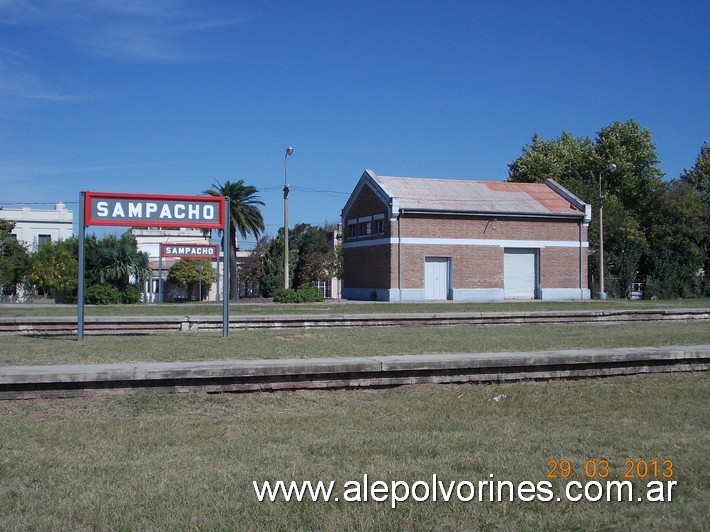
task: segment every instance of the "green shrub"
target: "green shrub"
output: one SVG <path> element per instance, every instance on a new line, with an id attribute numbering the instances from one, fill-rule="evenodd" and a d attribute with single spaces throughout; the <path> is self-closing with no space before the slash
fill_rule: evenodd
<path id="1" fill-rule="evenodd" d="M 104 305 L 121 303 L 122 299 L 121 292 L 113 286 L 102 284 L 96 284 L 89 287 L 86 291 L 86 301 L 91 304 Z"/>
<path id="2" fill-rule="evenodd" d="M 301 285 L 296 291 L 302 301 L 300 302 L 321 302 L 325 299 L 318 288 L 315 285 L 309 284 L 307 285 Z"/>
<path id="3" fill-rule="evenodd" d="M 121 294 L 121 302 L 125 304 L 135 304 L 141 302 L 142 290 L 138 286 L 134 285 L 129 285 Z"/>
<path id="4" fill-rule="evenodd" d="M 310 285 L 302 285 L 295 290 L 293 289 L 279 289 L 274 296 L 274 302 L 285 303 L 297 303 L 322 302 L 324 298 L 316 286 L 308 284 Z"/>
<path id="5" fill-rule="evenodd" d="M 298 302 L 297 297 L 296 291 L 292 289 L 288 289 L 280 288 L 275 291 L 273 297 L 273 302 L 284 303 L 294 303 Z"/>

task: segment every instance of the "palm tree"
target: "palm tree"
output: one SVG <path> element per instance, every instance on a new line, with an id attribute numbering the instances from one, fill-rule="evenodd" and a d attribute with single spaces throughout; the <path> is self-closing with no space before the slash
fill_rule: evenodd
<path id="1" fill-rule="evenodd" d="M 120 290 L 124 290 L 132 281 L 143 281 L 150 276 L 151 272 L 147 253 L 138 251 L 135 237 L 127 231 L 118 240 L 114 235 L 109 235 L 93 246 L 89 246 L 89 261 L 92 265 L 87 272 L 94 283 L 109 283 Z"/>
<path id="2" fill-rule="evenodd" d="M 258 190 L 253 186 L 245 185 L 243 179 L 233 183 L 226 180 L 222 185 L 216 180 L 211 189 L 206 190 L 202 193 L 214 196 L 228 196 L 230 200 L 230 214 L 229 235 L 231 246 L 230 269 L 230 299 L 238 299 L 238 286 L 236 253 L 238 248 L 237 232 L 245 239 L 249 232 L 257 239 L 265 228 L 263 217 L 257 205 L 264 205 L 258 195 Z"/>

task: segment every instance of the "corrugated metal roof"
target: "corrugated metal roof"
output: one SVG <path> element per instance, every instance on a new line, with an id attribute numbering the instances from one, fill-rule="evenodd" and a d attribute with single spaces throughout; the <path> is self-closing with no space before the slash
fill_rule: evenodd
<path id="1" fill-rule="evenodd" d="M 521 183 L 470 181 L 430 178 L 422 178 L 379 176 L 372 174 L 373 178 L 387 195 L 398 201 L 400 209 L 411 210 L 484 213 L 495 213 L 582 216 L 585 212 L 545 183 Z"/>

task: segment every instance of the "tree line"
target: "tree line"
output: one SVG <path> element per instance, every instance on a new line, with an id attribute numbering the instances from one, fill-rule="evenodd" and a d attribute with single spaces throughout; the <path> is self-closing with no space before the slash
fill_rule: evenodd
<path id="1" fill-rule="evenodd" d="M 240 283 L 253 288 L 262 297 L 270 298 L 280 295 L 283 290 L 291 290 L 311 285 L 319 281 L 326 281 L 333 277 L 342 277 L 342 255 L 336 242 L 329 244 L 328 239 L 336 224 L 326 223 L 321 226 L 300 223 L 288 230 L 289 248 L 289 287 L 284 287 L 284 232 L 281 228 L 275 237 L 262 234 L 265 228 L 263 217 L 259 207 L 264 205 L 259 196 L 256 188 L 239 180 L 235 182 L 215 182 L 210 189 L 204 190 L 204 194 L 230 197 L 230 222 L 227 236 L 230 240 L 230 299 L 238 298 Z M 250 234 L 258 239 L 257 245 L 243 262 L 238 263 L 239 235 L 244 239 Z M 220 231 L 223 249 L 225 235 Z M 247 295 L 258 295 L 249 290 Z"/>
<path id="2" fill-rule="evenodd" d="M 45 242 L 32 251 L 10 236 L 15 223 L 0 219 L 0 285 L 6 298 L 17 294 L 48 296 L 60 302 L 75 302 L 77 295 L 78 269 L 78 241 L 76 237 L 54 242 Z M 152 275 L 148 253 L 138 251 L 136 238 L 129 231 L 118 237 L 109 235 L 101 239 L 88 234 L 85 241 L 86 302 L 93 304 L 132 304 L 143 300 L 144 283 Z M 289 231 L 290 251 L 290 276 L 292 289 L 309 286 L 318 281 L 326 281 L 342 272 L 342 258 L 327 241 L 335 224 L 326 224 L 322 227 L 299 224 Z M 246 292 L 249 297 L 276 297 L 284 291 L 283 230 L 276 237 L 262 236 L 253 252 L 235 268 L 234 288 L 238 283 L 252 288 Z M 196 300 L 201 293 L 203 300 L 207 295 L 210 285 L 216 281 L 216 271 L 209 258 L 183 258 L 175 262 L 167 271 L 167 282 L 185 289 Z M 231 293 L 233 300 L 238 297 L 236 292 Z"/>
<path id="3" fill-rule="evenodd" d="M 274 297 L 284 290 L 283 229 L 275 237 L 263 236 L 264 222 L 259 206 L 263 206 L 256 188 L 241 181 L 216 183 L 203 194 L 230 197 L 229 226 L 226 233 L 219 231 L 223 246 L 225 236 L 231 239 L 230 282 L 230 299 L 239 298 L 239 284 L 252 286 L 248 296 Z M 13 237 L 14 222 L 0 219 L 0 288 L 6 297 L 22 292 L 49 295 L 57 301 L 76 302 L 78 275 L 78 241 L 75 237 L 62 241 L 42 243 L 32 252 Z M 141 300 L 145 281 L 152 276 L 148 253 L 138 251 L 136 239 L 129 231 L 118 237 L 111 235 L 101 239 L 89 234 L 85 241 L 86 302 L 100 304 L 135 303 Z M 308 224 L 299 224 L 289 231 L 291 289 L 306 286 L 338 276 L 342 270 L 342 255 L 334 251 L 327 239 L 335 224 L 319 227 Z M 216 272 L 209 259 L 185 258 L 177 261 L 168 271 L 167 281 L 188 290 L 193 296 L 200 292 L 205 297 L 208 288 L 216 279 Z M 244 262 L 237 264 L 238 237 L 246 238 L 250 234 L 259 239 L 257 246 Z"/>
<path id="4" fill-rule="evenodd" d="M 593 207 L 593 219 L 589 229 L 590 247 L 593 253 L 589 260 L 590 276 L 598 283 L 600 270 L 597 252 L 599 248 L 599 208 L 603 203 L 605 284 L 612 288 L 614 297 L 629 297 L 633 281 L 639 280 L 645 284 L 645 297 L 672 298 L 710 296 L 710 200 L 710 144 L 704 143 L 692 167 L 676 177 L 665 180 L 651 132 L 632 120 L 625 122 L 615 122 L 601 129 L 594 139 L 574 136 L 567 132 L 549 140 L 535 135 L 516 160 L 509 165 L 509 182 L 541 182 L 548 178 L 556 181 Z M 617 166 L 615 172 L 603 171 L 612 163 Z"/>
<path id="5" fill-rule="evenodd" d="M 674 178 L 664 179 L 652 134 L 633 120 L 611 123 L 599 131 L 595 138 L 574 136 L 565 131 L 557 138 L 547 139 L 534 135 L 519 157 L 509 165 L 508 180 L 512 182 L 539 182 L 552 178 L 593 207 L 593 219 L 589 229 L 590 251 L 589 276 L 597 286 L 599 279 L 599 206 L 604 206 L 605 283 L 614 297 L 628 298 L 635 280 L 645 283 L 645 297 L 697 297 L 710 295 L 710 184 L 710 144 L 703 144 L 693 166 Z M 214 183 L 204 194 L 230 197 L 229 227 L 218 236 L 230 239 L 230 299 L 239 298 L 239 283 L 253 287 L 248 294 L 274 298 L 284 290 L 284 235 L 282 229 L 273 237 L 262 235 L 265 227 L 260 207 L 264 205 L 255 187 L 239 180 Z M 0 286 L 5 294 L 14 293 L 19 284 L 69 300 L 76 296 L 78 243 L 75 238 L 60 242 L 45 243 L 31 252 L 11 237 L 14 223 L 0 219 Z M 134 302 L 139 301 L 143 283 L 151 274 L 147 254 L 139 252 L 133 234 L 127 233 L 119 237 L 110 236 L 101 240 L 89 235 L 86 242 L 87 299 L 91 302 Z M 336 243 L 327 241 L 335 225 L 327 223 L 320 227 L 301 223 L 289 230 L 289 290 L 342 276 L 342 251 Z M 170 270 L 168 280 L 191 289 L 200 284 L 209 286 L 216 276 L 210 261 L 203 259 L 182 259 Z M 259 242 L 245 262 L 237 263 L 238 238 L 253 235 Z M 614 172 L 604 171 L 612 163 L 617 167 Z"/>
<path id="6" fill-rule="evenodd" d="M 10 235 L 16 223 L 0 219 L 0 283 L 5 297 L 19 293 L 48 295 L 58 301 L 76 302 L 78 278 L 78 239 L 74 237 L 64 240 L 42 243 L 32 252 Z M 90 234 L 85 240 L 85 256 L 86 298 L 89 303 L 135 303 L 140 301 L 143 290 L 143 281 L 150 276 L 149 255 L 138 251 L 135 237 L 129 231 L 118 237 L 110 235 L 102 239 Z"/>

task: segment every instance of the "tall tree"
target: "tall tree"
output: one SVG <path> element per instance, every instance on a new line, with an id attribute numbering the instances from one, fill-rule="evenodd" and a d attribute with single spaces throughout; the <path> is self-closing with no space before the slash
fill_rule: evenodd
<path id="1" fill-rule="evenodd" d="M 662 180 L 664 174 L 660 168 L 656 146 L 649 129 L 642 128 L 634 119 L 624 122 L 616 121 L 598 132 L 595 147 L 598 169 L 603 168 L 611 162 L 617 166 L 616 172 L 604 172 L 602 182 L 602 195 L 616 199 L 623 212 L 617 220 L 610 218 L 606 224 L 609 254 L 604 257 L 609 266 L 607 271 L 620 280 L 620 295 L 625 297 L 636 272 L 648 275 L 648 261 L 643 260 L 650 241 L 654 222 L 651 216 L 655 208 L 656 198 L 662 197 L 666 192 Z M 593 232 L 597 234 L 596 223 Z M 598 242 L 598 233 L 594 241 Z"/>
<path id="2" fill-rule="evenodd" d="M 255 247 L 252 251 L 242 262 L 239 266 L 239 277 L 245 283 L 247 295 L 257 296 L 255 288 L 259 286 L 261 282 L 262 272 L 262 266 L 265 256 L 270 245 L 271 239 L 267 236 L 262 236 L 258 241 Z"/>
<path id="3" fill-rule="evenodd" d="M 656 194 L 650 216 L 649 252 L 648 256 L 651 290 L 660 297 L 689 297 L 702 295 L 703 290 L 701 272 L 707 260 L 707 250 L 705 245 L 710 223 L 710 210 L 698 191 L 687 182 L 682 180 L 674 180 L 664 186 L 664 192 Z"/>
<path id="4" fill-rule="evenodd" d="M 710 146 L 707 142 L 703 144 L 694 166 L 689 170 L 686 169 L 681 176 L 681 180 L 686 181 L 702 194 L 706 199 L 710 200 Z"/>
<path id="5" fill-rule="evenodd" d="M 710 220 L 710 182 L 710 145 L 706 142 L 702 147 L 694 165 L 690 170 L 686 169 L 680 177 L 681 181 L 687 183 L 697 191 L 705 203 L 706 216 L 705 233 L 702 239 L 701 248 L 704 254 L 703 274 L 704 276 L 704 294 L 710 297 Z"/>
<path id="6" fill-rule="evenodd" d="M 508 182 L 541 182 L 550 177 L 567 188 L 587 203 L 592 203 L 598 199 L 598 175 L 610 162 L 618 165 L 615 173 L 605 173 L 602 182 L 602 194 L 617 196 L 624 208 L 640 213 L 654 191 L 660 186 L 663 173 L 658 166 L 656 147 L 649 130 L 642 128 L 633 119 L 626 122 L 615 122 L 599 131 L 594 142 L 587 137 L 576 138 L 564 131 L 557 139 L 546 140 L 537 135 L 533 136 L 530 144 L 525 146 L 520 157 L 510 164 Z"/>
<path id="7" fill-rule="evenodd" d="M 42 289 L 45 295 L 50 294 L 57 300 L 62 300 L 68 296 L 74 297 L 78 279 L 78 243 L 75 237 L 69 239 L 43 243 L 31 255 L 31 267 L 27 278 L 30 284 Z"/>
<path id="8" fill-rule="evenodd" d="M 230 271 L 230 299 L 238 299 L 237 251 L 238 247 L 237 233 L 245 239 L 248 233 L 258 239 L 261 233 L 265 229 L 264 220 L 258 205 L 264 206 L 258 195 L 258 191 L 255 187 L 245 184 L 242 179 L 234 183 L 226 181 L 222 184 L 217 181 L 210 188 L 202 193 L 214 196 L 226 196 L 230 198 L 230 218 L 228 239 L 231 244 Z"/>
<path id="9" fill-rule="evenodd" d="M 596 158 L 594 143 L 587 137 L 575 138 L 568 132 L 563 132 L 557 139 L 546 140 L 536 134 L 531 138 L 531 143 L 523 148 L 523 154 L 509 166 L 509 181 L 516 182 L 540 183 L 549 178 L 554 180 L 574 193 L 584 201 L 590 203 L 596 199 L 598 194 L 594 172 L 595 168 L 594 162 Z"/>
<path id="10" fill-rule="evenodd" d="M 602 184 L 604 195 L 610 194 L 618 197 L 624 208 L 642 217 L 648 213 L 649 203 L 661 186 L 664 173 L 660 170 L 656 147 L 649 129 L 642 128 L 634 119 L 626 122 L 617 121 L 599 131 L 595 145 L 595 150 L 597 157 L 597 166 L 600 170 L 610 163 L 616 164 L 617 170 L 612 173 L 605 173 Z"/>
<path id="11" fill-rule="evenodd" d="M 284 287 L 284 237 L 283 228 L 280 228 L 278 233 L 269 243 L 264 253 L 264 257 L 261 264 L 260 281 L 261 291 L 263 297 L 272 297 L 280 289 Z M 290 245 L 289 250 L 289 279 L 295 279 L 294 270 L 298 260 L 298 249 Z"/>
<path id="12" fill-rule="evenodd" d="M 6 220 L 0 220 L 0 289 L 8 295 L 15 292 L 16 286 L 22 282 L 23 278 L 29 270 L 29 260 L 28 253 L 24 246 L 11 235 L 16 223 Z"/>
<path id="13" fill-rule="evenodd" d="M 291 240 L 290 247 L 298 250 L 298 260 L 295 267 L 294 282 L 295 287 L 317 281 L 325 281 L 328 277 L 327 269 L 332 259 L 332 252 L 328 248 L 328 233 L 325 228 L 313 226 L 309 224 L 297 224 L 289 234 Z"/>
<path id="14" fill-rule="evenodd" d="M 618 285 L 611 284 L 613 294 L 622 298 L 629 297 L 632 289 L 632 285 L 638 273 L 642 258 L 649 248 L 646 236 L 639 222 L 638 218 L 629 211 L 623 208 L 619 199 L 615 197 L 611 197 L 604 207 L 605 219 L 605 248 L 609 250 L 605 257 L 618 281 Z"/>
<path id="15" fill-rule="evenodd" d="M 599 131 L 593 141 L 587 137 L 577 138 L 566 132 L 556 139 L 546 140 L 535 134 L 530 144 L 524 147 L 521 156 L 509 165 L 509 182 L 542 182 L 549 177 L 563 185 L 585 202 L 594 205 L 594 218 L 589 233 L 590 246 L 599 248 L 598 222 L 600 174 L 609 163 L 617 165 L 616 173 L 604 172 L 601 179 L 602 194 L 607 200 L 606 215 L 611 223 L 605 224 L 605 245 L 605 272 L 619 278 L 623 287 L 627 286 L 638 268 L 644 264 L 643 255 L 648 243 L 650 226 L 650 202 L 662 188 L 663 173 L 660 169 L 656 149 L 649 130 L 642 128 L 633 119 L 626 122 L 615 122 Z M 598 261 L 590 261 L 590 271 L 598 277 Z M 622 295 L 627 288 L 621 288 Z"/>

